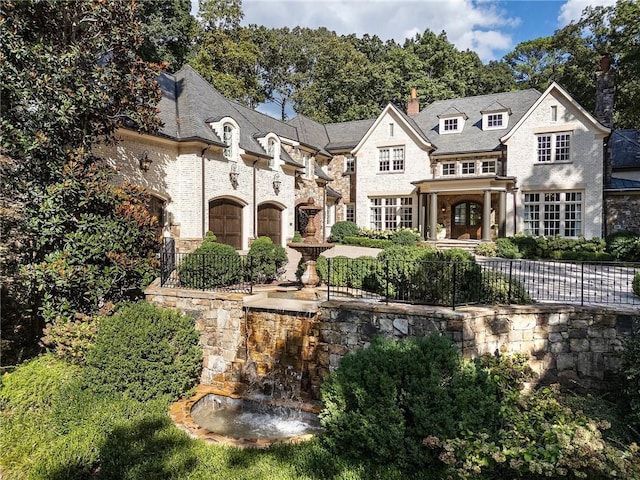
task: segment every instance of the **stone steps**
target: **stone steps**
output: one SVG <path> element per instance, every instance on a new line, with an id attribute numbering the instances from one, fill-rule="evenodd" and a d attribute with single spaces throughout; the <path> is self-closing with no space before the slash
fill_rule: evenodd
<path id="1" fill-rule="evenodd" d="M 447 239 L 442 240 L 430 241 L 426 243 L 433 245 L 440 250 L 446 250 L 455 248 L 465 250 L 474 253 L 476 248 L 481 242 L 480 240 L 465 240 Z"/>

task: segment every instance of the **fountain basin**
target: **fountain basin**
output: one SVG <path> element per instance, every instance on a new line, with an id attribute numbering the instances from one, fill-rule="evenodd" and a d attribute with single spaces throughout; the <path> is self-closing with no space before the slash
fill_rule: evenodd
<path id="1" fill-rule="evenodd" d="M 300 402 L 293 406 L 270 404 L 264 400 L 259 401 L 217 391 L 209 386 L 200 385 L 195 396 L 189 399 L 183 399 L 173 404 L 169 412 L 175 424 L 186 432 L 192 437 L 215 443 L 243 448 L 265 448 L 278 443 L 294 443 L 309 440 L 322 430 L 317 416 L 318 406 Z"/>

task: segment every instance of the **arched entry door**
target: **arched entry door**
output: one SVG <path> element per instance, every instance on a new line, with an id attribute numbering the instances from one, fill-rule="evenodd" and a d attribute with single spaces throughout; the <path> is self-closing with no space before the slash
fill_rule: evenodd
<path id="1" fill-rule="evenodd" d="M 226 244 L 238 249 L 242 249 L 242 205 L 229 199 L 218 199 L 209 202 L 209 230 L 215 234 L 218 242 Z"/>
<path id="2" fill-rule="evenodd" d="M 465 239 L 465 238 L 476 239 L 481 238 L 482 214 L 482 204 L 474 202 L 462 202 L 453 206 L 452 211 L 452 238 L 456 239 L 460 238 Z"/>
<path id="3" fill-rule="evenodd" d="M 268 237 L 277 245 L 281 245 L 281 223 L 282 209 L 276 205 L 272 204 L 263 204 L 258 206 L 258 236 L 264 236 Z"/>

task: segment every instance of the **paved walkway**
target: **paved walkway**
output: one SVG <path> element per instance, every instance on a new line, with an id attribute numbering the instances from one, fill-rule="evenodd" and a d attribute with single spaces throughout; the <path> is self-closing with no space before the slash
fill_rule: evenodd
<path id="1" fill-rule="evenodd" d="M 323 256 L 327 258 L 332 258 L 338 256 L 345 256 L 351 258 L 356 258 L 360 256 L 369 256 L 376 257 L 381 250 L 382 249 L 371 248 L 349 245 L 337 245 L 332 248 L 324 252 Z M 286 246 L 286 252 L 289 260 L 285 268 L 285 272 L 283 275 L 286 281 L 296 281 L 296 277 L 295 273 L 302 254 Z"/>

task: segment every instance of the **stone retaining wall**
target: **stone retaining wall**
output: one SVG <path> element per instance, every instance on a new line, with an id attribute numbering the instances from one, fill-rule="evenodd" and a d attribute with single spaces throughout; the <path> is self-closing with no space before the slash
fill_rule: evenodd
<path id="1" fill-rule="evenodd" d="M 336 368 L 345 354 L 368 345 L 376 335 L 400 338 L 438 333 L 449 337 L 464 356 L 469 358 L 485 354 L 503 354 L 523 352 L 531 356 L 530 364 L 543 383 L 559 383 L 565 387 L 596 390 L 609 389 L 619 368 L 620 356 L 625 340 L 640 330 L 640 312 L 636 310 L 626 312 L 592 307 L 545 305 L 493 307 L 466 307 L 453 310 L 441 307 L 373 303 L 350 300 L 324 302 L 316 314 L 243 308 L 242 294 L 225 294 L 177 289 L 167 289 L 152 285 L 147 291 L 147 300 L 166 307 L 177 308 L 193 316 L 201 338 L 204 353 L 201 383 L 229 392 L 241 393 L 247 389 L 299 389 L 314 398 L 318 398 L 320 384 L 329 371 Z"/>

